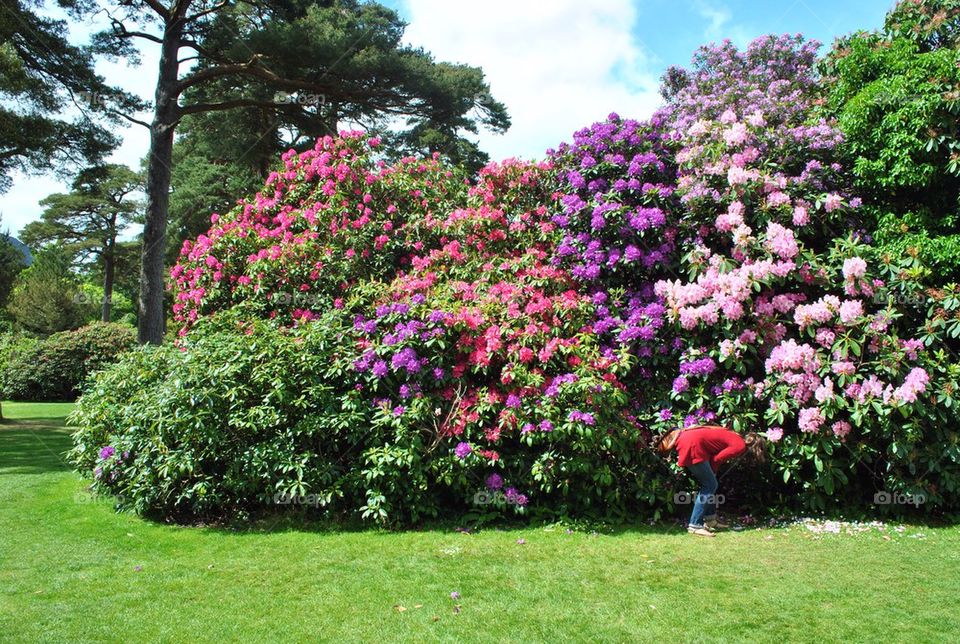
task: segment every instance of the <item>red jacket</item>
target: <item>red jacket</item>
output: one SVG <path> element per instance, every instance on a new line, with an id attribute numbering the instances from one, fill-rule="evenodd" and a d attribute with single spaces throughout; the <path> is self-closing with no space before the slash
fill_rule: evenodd
<path id="1" fill-rule="evenodd" d="M 678 453 L 678 465 L 685 467 L 706 461 L 710 463 L 712 469 L 716 471 L 719 464 L 737 456 L 744 452 L 746 448 L 744 440 L 735 432 L 727 428 L 716 426 L 695 426 L 682 431 L 678 437 L 675 446 Z"/>

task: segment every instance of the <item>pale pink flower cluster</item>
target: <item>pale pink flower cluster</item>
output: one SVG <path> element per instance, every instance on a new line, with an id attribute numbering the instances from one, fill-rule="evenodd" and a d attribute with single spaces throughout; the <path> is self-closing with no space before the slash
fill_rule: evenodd
<path id="1" fill-rule="evenodd" d="M 719 346 L 719 352 L 722 360 L 734 356 L 739 357 L 739 350 L 742 346 L 739 340 L 735 341 L 728 339 L 724 339 Z"/>
<path id="2" fill-rule="evenodd" d="M 918 356 L 918 351 L 923 348 L 923 341 L 916 339 L 908 339 L 906 340 L 901 340 L 900 343 L 902 349 L 910 360 L 917 360 Z"/>
<path id="3" fill-rule="evenodd" d="M 843 202 L 842 197 L 836 194 L 831 193 L 826 196 L 824 202 L 824 209 L 829 213 L 834 211 L 838 209 L 842 206 Z"/>
<path id="4" fill-rule="evenodd" d="M 815 398 L 820 403 L 824 403 L 830 400 L 834 397 L 834 387 L 833 382 L 829 377 L 824 379 L 822 384 L 815 390 Z"/>
<path id="5" fill-rule="evenodd" d="M 749 139 L 749 133 L 745 124 L 743 123 L 736 123 L 723 132 L 723 137 L 728 147 L 738 147 L 744 144 Z"/>
<path id="6" fill-rule="evenodd" d="M 765 296 L 759 297 L 755 300 L 754 307 L 755 313 L 760 316 L 773 316 L 778 313 L 788 313 L 793 310 L 796 305 L 805 300 L 805 296 L 801 294 L 777 294 L 772 299 Z"/>
<path id="7" fill-rule="evenodd" d="M 824 324 L 832 320 L 840 305 L 840 301 L 838 297 L 832 295 L 828 295 L 815 302 L 810 304 L 798 305 L 794 313 L 794 321 L 803 329 L 816 324 Z"/>
<path id="8" fill-rule="evenodd" d="M 836 334 L 831 330 L 827 328 L 821 328 L 816 331 L 816 342 L 821 346 L 828 349 L 832 347 L 836 337 Z"/>
<path id="9" fill-rule="evenodd" d="M 831 428 L 835 436 L 841 439 L 845 437 L 851 432 L 852 428 L 849 422 L 843 421 L 837 421 L 832 424 Z"/>
<path id="10" fill-rule="evenodd" d="M 748 170 L 737 166 L 732 166 L 727 173 L 727 179 L 730 186 L 742 185 L 752 181 L 758 180 L 761 176 L 759 171 L 755 169 Z"/>
<path id="11" fill-rule="evenodd" d="M 665 299 L 666 303 L 685 329 L 692 329 L 702 322 L 710 326 L 718 321 L 720 312 L 727 320 L 736 320 L 742 317 L 753 294 L 753 284 L 769 275 L 784 276 L 796 268 L 794 262 L 766 260 L 745 264 L 735 269 L 721 272 L 723 257 L 714 255 L 710 260 L 709 268 L 692 283 L 663 280 L 655 284 L 655 293 Z M 788 311 L 793 307 L 796 296 L 787 295 L 773 305 L 783 311 Z"/>
<path id="12" fill-rule="evenodd" d="M 802 432 L 815 433 L 818 431 L 825 421 L 823 414 L 819 408 L 813 407 L 811 408 L 804 408 L 800 410 L 798 418 L 798 426 Z"/>
<path id="13" fill-rule="evenodd" d="M 832 364 L 831 368 L 834 373 L 838 375 L 853 375 L 856 371 L 856 367 L 853 362 L 847 361 L 837 361 Z"/>
<path id="14" fill-rule="evenodd" d="M 795 237 L 793 231 L 775 222 L 771 221 L 767 224 L 765 248 L 772 253 L 785 260 L 793 259 L 799 252 L 799 248 Z"/>
<path id="15" fill-rule="evenodd" d="M 847 386 L 845 390 L 847 396 L 856 400 L 862 404 L 866 402 L 871 398 L 888 398 L 892 393 L 892 387 L 887 386 L 875 375 L 871 375 L 861 383 L 853 383 Z M 885 388 L 887 393 L 885 397 Z"/>
<path id="16" fill-rule="evenodd" d="M 774 443 L 778 442 L 783 438 L 784 432 L 782 428 L 778 427 L 773 427 L 768 429 L 765 433 L 767 439 Z"/>
<path id="17" fill-rule="evenodd" d="M 767 124 L 763 114 L 761 110 L 758 109 L 751 113 L 746 116 L 745 119 L 748 124 L 754 127 L 763 127 Z"/>
<path id="18" fill-rule="evenodd" d="M 900 402 L 912 403 L 916 401 L 919 395 L 925 391 L 930 379 L 928 373 L 922 368 L 917 367 L 912 369 L 901 386 L 894 390 L 892 396 L 895 401 Z"/>
<path id="19" fill-rule="evenodd" d="M 702 119 L 695 121 L 688 130 L 687 134 L 691 137 L 698 137 L 703 135 L 708 132 L 708 123 Z"/>
<path id="20" fill-rule="evenodd" d="M 740 225 L 734 230 L 733 239 L 735 245 L 742 249 L 746 249 L 753 243 L 754 239 L 752 236 L 752 229 L 746 225 Z"/>
<path id="21" fill-rule="evenodd" d="M 720 123 L 727 125 L 737 122 L 737 115 L 733 110 L 728 108 L 723 112 L 719 118 Z"/>
<path id="22" fill-rule="evenodd" d="M 793 212 L 793 223 L 797 226 L 803 226 L 809 223 L 808 207 L 804 205 L 795 205 Z"/>
<path id="23" fill-rule="evenodd" d="M 842 270 L 845 280 L 851 280 L 863 277 L 865 274 L 867 269 L 867 265 L 866 261 L 859 257 L 845 259 Z"/>
<path id="24" fill-rule="evenodd" d="M 807 344 L 798 344 L 792 338 L 781 343 L 774 348 L 765 362 L 765 368 L 768 373 L 791 371 L 801 371 L 812 373 L 818 370 L 820 366 L 820 360 L 815 349 Z"/>
<path id="25" fill-rule="evenodd" d="M 720 215 L 716 218 L 715 223 L 716 228 L 721 232 L 729 232 L 744 224 L 743 216 L 744 206 L 741 202 L 735 201 L 728 207 L 727 212 Z"/>
<path id="26" fill-rule="evenodd" d="M 846 325 L 849 325 L 854 322 L 859 318 L 863 316 L 864 313 L 862 303 L 858 300 L 849 300 L 843 302 L 839 308 L 839 317 L 841 322 Z"/>
<path id="27" fill-rule="evenodd" d="M 785 193 L 776 188 L 766 196 L 766 205 L 771 208 L 775 208 L 784 205 L 789 205 L 791 201 L 790 197 Z"/>

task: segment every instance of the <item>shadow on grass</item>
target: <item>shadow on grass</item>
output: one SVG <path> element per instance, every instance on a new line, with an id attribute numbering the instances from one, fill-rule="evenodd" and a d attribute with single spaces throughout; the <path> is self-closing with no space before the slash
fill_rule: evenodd
<path id="1" fill-rule="evenodd" d="M 71 431 L 63 426 L 65 419 L 61 417 L 38 417 L 27 420 L 7 419 L 0 422 L 0 476 L 7 474 L 40 474 L 49 472 L 66 471 L 72 469 L 66 459 L 66 453 L 72 446 Z"/>

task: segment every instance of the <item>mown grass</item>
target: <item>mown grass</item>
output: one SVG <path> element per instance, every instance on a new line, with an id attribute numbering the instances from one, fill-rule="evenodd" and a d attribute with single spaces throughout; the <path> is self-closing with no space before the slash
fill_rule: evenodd
<path id="1" fill-rule="evenodd" d="M 801 527 L 730 532 L 713 539 L 694 538 L 673 527 L 628 526 L 601 533 L 573 531 L 557 526 L 461 533 L 449 528 L 398 532 L 279 528 L 244 531 L 168 526 L 113 512 L 111 503 L 88 496 L 85 483 L 62 460 L 71 440 L 62 423 L 70 405 L 3 403 L 4 421 L 0 430 L 0 640 L 20 642 L 154 641 L 173 642 L 238 641 L 674 641 L 711 642 L 956 641 L 960 634 L 960 529 L 913 526 L 854 534 L 817 535 Z"/>

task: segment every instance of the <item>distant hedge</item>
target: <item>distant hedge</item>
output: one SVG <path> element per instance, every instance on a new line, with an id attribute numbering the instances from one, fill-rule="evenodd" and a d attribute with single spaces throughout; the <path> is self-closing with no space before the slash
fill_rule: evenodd
<path id="1" fill-rule="evenodd" d="M 121 324 L 97 322 L 75 330 L 56 333 L 10 356 L 0 376 L 2 383 L 2 394 L 5 399 L 37 401 L 68 401 L 76 398 L 83 383 L 88 375 L 113 362 L 120 353 L 137 345 L 133 328 Z"/>

